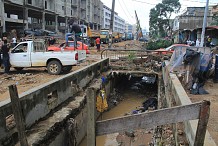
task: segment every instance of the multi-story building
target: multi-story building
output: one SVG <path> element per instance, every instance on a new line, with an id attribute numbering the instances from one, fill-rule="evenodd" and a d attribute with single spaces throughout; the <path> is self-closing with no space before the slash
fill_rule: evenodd
<path id="1" fill-rule="evenodd" d="M 133 25 L 132 25 L 128 23 L 126 23 L 125 26 L 125 32 L 128 33 L 133 33 Z"/>
<path id="2" fill-rule="evenodd" d="M 59 31 L 66 32 L 68 27 L 67 23 L 70 18 L 76 18 L 78 24 L 83 24 L 87 25 L 90 24 L 91 28 L 96 29 L 101 29 L 101 23 L 103 15 L 102 16 L 103 3 L 99 0 L 60 0 L 56 1 L 52 0 L 0 0 L 1 27 L 3 32 L 8 31 L 12 29 L 21 30 L 30 28 L 37 29 L 42 29 L 54 31 Z"/>
<path id="3" fill-rule="evenodd" d="M 119 32 L 122 33 L 126 32 L 125 31 L 125 20 L 120 17 L 119 17 L 117 12 L 114 12 L 114 16 L 113 31 Z M 103 14 L 104 16 L 102 28 L 107 29 L 111 28 L 110 27 L 111 13 L 112 10 L 106 6 L 104 4 L 103 7 Z"/>
<path id="4" fill-rule="evenodd" d="M 187 8 L 182 15 L 178 16 L 174 19 L 173 26 L 173 30 L 176 31 L 174 30 L 189 29 L 193 29 L 202 27 L 203 23 L 204 13 L 205 7 L 187 7 Z M 209 9 L 207 17 L 207 27 L 212 22 L 211 9 Z"/>
<path id="5" fill-rule="evenodd" d="M 203 23 L 205 7 L 187 7 L 187 9 L 181 15 L 176 17 L 173 21 L 172 26 L 173 30 L 174 40 L 175 43 L 184 43 L 188 40 L 195 41 L 196 39 L 200 39 L 201 35 L 201 29 L 203 25 Z M 212 21 L 212 7 L 209 7 L 207 18 L 206 26 L 210 26 L 210 25 Z"/>

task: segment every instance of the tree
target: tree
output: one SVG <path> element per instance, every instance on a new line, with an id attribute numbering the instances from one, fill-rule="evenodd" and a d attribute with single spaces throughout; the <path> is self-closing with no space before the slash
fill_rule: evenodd
<path id="1" fill-rule="evenodd" d="M 178 13 L 181 7 L 179 0 L 162 0 L 162 3 L 157 4 L 154 8 L 150 10 L 149 18 L 150 16 L 149 22 L 150 28 L 149 26 L 150 36 L 153 38 L 159 37 L 163 37 L 167 36 L 168 31 L 171 36 L 171 31 L 170 20 L 172 13 Z"/>
<path id="2" fill-rule="evenodd" d="M 218 15 L 214 15 L 213 18 L 213 23 L 212 21 L 211 25 L 216 25 L 217 27 L 218 23 Z"/>
<path id="3" fill-rule="evenodd" d="M 162 0 L 163 8 L 162 6 L 163 12 L 162 11 L 163 15 L 167 22 L 167 25 L 170 36 L 171 36 L 172 29 L 170 25 L 170 19 L 172 15 L 172 13 L 178 13 L 181 7 L 181 5 L 179 1 L 180 0 Z"/>

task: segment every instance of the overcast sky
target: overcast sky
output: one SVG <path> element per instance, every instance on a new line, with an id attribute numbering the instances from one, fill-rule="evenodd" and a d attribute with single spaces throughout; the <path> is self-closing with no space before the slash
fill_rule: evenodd
<path id="1" fill-rule="evenodd" d="M 138 17 L 140 21 L 140 24 L 143 29 L 146 28 L 148 31 L 149 27 L 149 15 L 150 9 L 152 9 L 157 4 L 161 2 L 163 0 L 115 0 L 115 10 L 121 18 L 126 19 L 124 20 L 128 22 L 131 24 L 135 24 L 136 20 L 135 19 L 135 10 L 136 10 Z M 180 0 L 180 2 L 182 6 L 181 11 L 182 11 L 187 7 L 204 7 L 206 4 L 206 0 Z M 112 8 L 112 0 L 101 0 L 104 4 L 110 8 Z M 209 5 L 214 5 L 218 3 L 218 0 L 209 0 Z M 175 15 L 171 16 L 173 17 L 177 16 Z"/>

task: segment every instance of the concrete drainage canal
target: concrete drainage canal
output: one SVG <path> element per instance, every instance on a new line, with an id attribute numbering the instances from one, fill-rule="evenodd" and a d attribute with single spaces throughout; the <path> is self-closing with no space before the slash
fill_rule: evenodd
<path id="1" fill-rule="evenodd" d="M 21 112 L 24 118 L 22 124 L 24 124 L 25 131 L 21 131 L 27 135 L 28 145 L 37 146 L 42 146 L 46 145 L 51 146 L 104 146 L 114 146 L 118 145 L 122 146 L 165 145 L 192 145 L 203 146 L 204 138 L 206 131 L 208 116 L 209 102 L 205 101 L 197 103 L 191 103 L 182 105 L 185 94 L 177 77 L 171 75 L 167 72 L 167 68 L 163 68 L 162 72 L 157 73 L 153 71 L 130 71 L 109 67 L 109 59 L 103 59 L 84 68 L 66 75 L 48 83 L 32 89 L 19 97 Z M 8 101 L 0 103 L 0 146 L 14 146 L 25 137 L 19 138 L 19 123 L 15 123 L 15 113 L 12 109 L 12 103 Z M 189 123 L 189 120 L 194 120 L 199 119 L 197 123 Z M 197 129 L 192 128 L 197 126 Z"/>
<path id="2" fill-rule="evenodd" d="M 128 115 L 132 115 L 157 109 L 158 103 L 158 76 L 155 74 L 148 74 L 150 75 L 144 74 L 145 75 L 139 74 L 128 74 L 121 72 L 111 72 L 106 79 L 106 82 L 113 86 L 109 87 L 112 89 L 107 98 L 108 105 L 108 109 L 103 113 L 99 114 L 97 121 L 99 121 Z M 125 146 L 133 144 L 134 145 L 141 145 L 145 144 L 152 143 L 153 129 L 137 130 L 133 130 L 131 129 L 124 131 L 118 133 L 100 136 L 96 137 L 96 146 L 102 146 L 106 145 L 107 146 L 111 145 L 112 146 L 121 145 Z M 87 146 L 87 139 L 85 138 L 79 146 Z M 106 84 L 106 89 L 109 88 Z"/>

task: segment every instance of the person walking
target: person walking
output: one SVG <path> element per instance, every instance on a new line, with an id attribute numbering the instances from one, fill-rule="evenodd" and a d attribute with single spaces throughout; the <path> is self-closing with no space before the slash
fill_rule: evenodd
<path id="1" fill-rule="evenodd" d="M 99 36 L 96 40 L 97 53 L 98 52 L 100 52 L 100 40 Z"/>
<path id="2" fill-rule="evenodd" d="M 7 43 L 7 39 L 4 39 L 3 41 L 4 43 L 2 47 L 3 60 L 4 68 L 4 73 L 7 74 L 9 73 L 10 68 L 9 53 L 9 49 L 10 49 Z"/>

